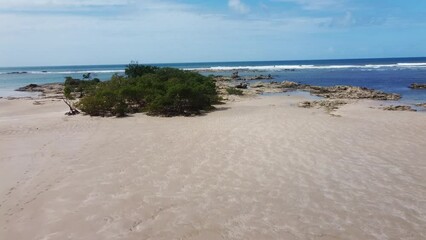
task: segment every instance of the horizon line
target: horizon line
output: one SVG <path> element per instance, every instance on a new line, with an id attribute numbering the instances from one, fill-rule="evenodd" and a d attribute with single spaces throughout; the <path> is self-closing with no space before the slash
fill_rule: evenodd
<path id="1" fill-rule="evenodd" d="M 199 61 L 189 62 L 191 61 L 185 62 L 168 62 L 146 63 L 141 63 L 138 61 L 130 60 L 130 63 L 106 64 L 81 64 L 75 65 L 71 64 L 59 65 L 43 65 L 11 66 L 0 67 L 0 69 L 11 68 L 27 68 L 48 67 L 69 67 L 74 66 L 74 67 L 97 66 L 112 66 L 127 65 L 133 62 L 137 62 L 138 64 L 145 65 L 156 65 L 179 64 L 196 64 L 219 63 L 233 63 L 248 62 L 246 63 L 255 62 L 277 62 L 306 61 L 324 61 L 347 60 L 367 60 L 390 59 L 411 59 L 426 58 L 426 56 L 416 57 L 408 57 L 376 57 L 354 58 L 329 58 L 307 59 L 302 59 L 280 60 L 241 60 L 219 61 Z"/>

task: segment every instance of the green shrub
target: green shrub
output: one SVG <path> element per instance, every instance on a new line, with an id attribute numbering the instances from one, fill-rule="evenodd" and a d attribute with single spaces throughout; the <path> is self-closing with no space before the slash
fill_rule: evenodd
<path id="1" fill-rule="evenodd" d="M 199 114 L 202 110 L 209 110 L 213 108 L 211 105 L 217 103 L 219 99 L 216 91 L 216 87 L 211 77 L 207 77 L 197 73 L 171 68 L 161 68 L 134 64 L 130 64 L 126 70 L 127 77 L 113 76 L 111 80 L 99 83 L 86 96 L 82 98 L 78 106 L 83 111 L 92 116 L 124 116 L 129 113 L 146 112 L 151 115 L 171 116 Z"/>
<path id="2" fill-rule="evenodd" d="M 142 76 L 146 74 L 154 73 L 160 68 L 153 66 L 151 66 L 141 65 L 136 62 L 137 63 L 131 63 L 126 67 L 125 72 L 126 76 L 127 76 L 130 78 L 134 78 Z"/>
<path id="3" fill-rule="evenodd" d="M 92 79 L 94 80 L 85 80 L 75 79 L 71 77 L 67 77 L 65 78 L 64 89 L 64 96 L 68 99 L 74 99 L 76 94 L 78 93 L 81 97 L 88 93 L 89 92 L 94 91 L 94 90 L 96 86 L 101 81 L 97 78 Z"/>
<path id="4" fill-rule="evenodd" d="M 229 93 L 227 94 L 234 95 L 243 95 L 243 91 L 234 87 L 230 87 L 225 90 Z"/>

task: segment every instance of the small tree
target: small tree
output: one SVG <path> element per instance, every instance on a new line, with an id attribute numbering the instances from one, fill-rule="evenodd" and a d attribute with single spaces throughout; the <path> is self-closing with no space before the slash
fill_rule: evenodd
<path id="1" fill-rule="evenodd" d="M 169 116 L 199 114 L 203 110 L 213 109 L 212 104 L 218 102 L 218 97 L 215 85 L 212 78 L 204 76 L 198 73 L 171 68 L 160 68 L 152 66 L 145 66 L 135 63 L 131 63 L 126 70 L 127 77 L 113 76 L 111 80 L 99 83 L 86 96 L 82 98 L 78 106 L 83 111 L 93 116 L 123 116 L 129 113 L 141 112 L 143 111 L 153 115 Z"/>

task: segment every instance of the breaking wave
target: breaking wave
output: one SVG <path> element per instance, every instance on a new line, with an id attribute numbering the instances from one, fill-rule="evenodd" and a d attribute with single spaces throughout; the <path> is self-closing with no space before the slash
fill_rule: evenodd
<path id="1" fill-rule="evenodd" d="M 426 68 L 426 63 L 397 63 L 395 64 L 378 64 L 356 65 L 279 65 L 257 66 L 219 66 L 204 68 L 186 68 L 186 70 L 207 71 L 215 72 L 224 71 L 233 71 L 237 70 L 244 71 L 285 71 L 309 69 L 371 69 L 392 68 L 396 69 L 413 68 Z"/>

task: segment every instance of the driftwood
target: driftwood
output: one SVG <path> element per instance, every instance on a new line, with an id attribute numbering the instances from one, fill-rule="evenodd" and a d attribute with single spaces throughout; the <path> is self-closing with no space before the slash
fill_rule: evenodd
<path id="1" fill-rule="evenodd" d="M 76 115 L 80 113 L 80 111 L 79 111 L 74 107 L 73 107 L 71 103 L 65 99 L 63 99 L 64 103 L 70 108 L 70 111 L 66 113 L 65 114 L 69 116 L 74 115 Z"/>

